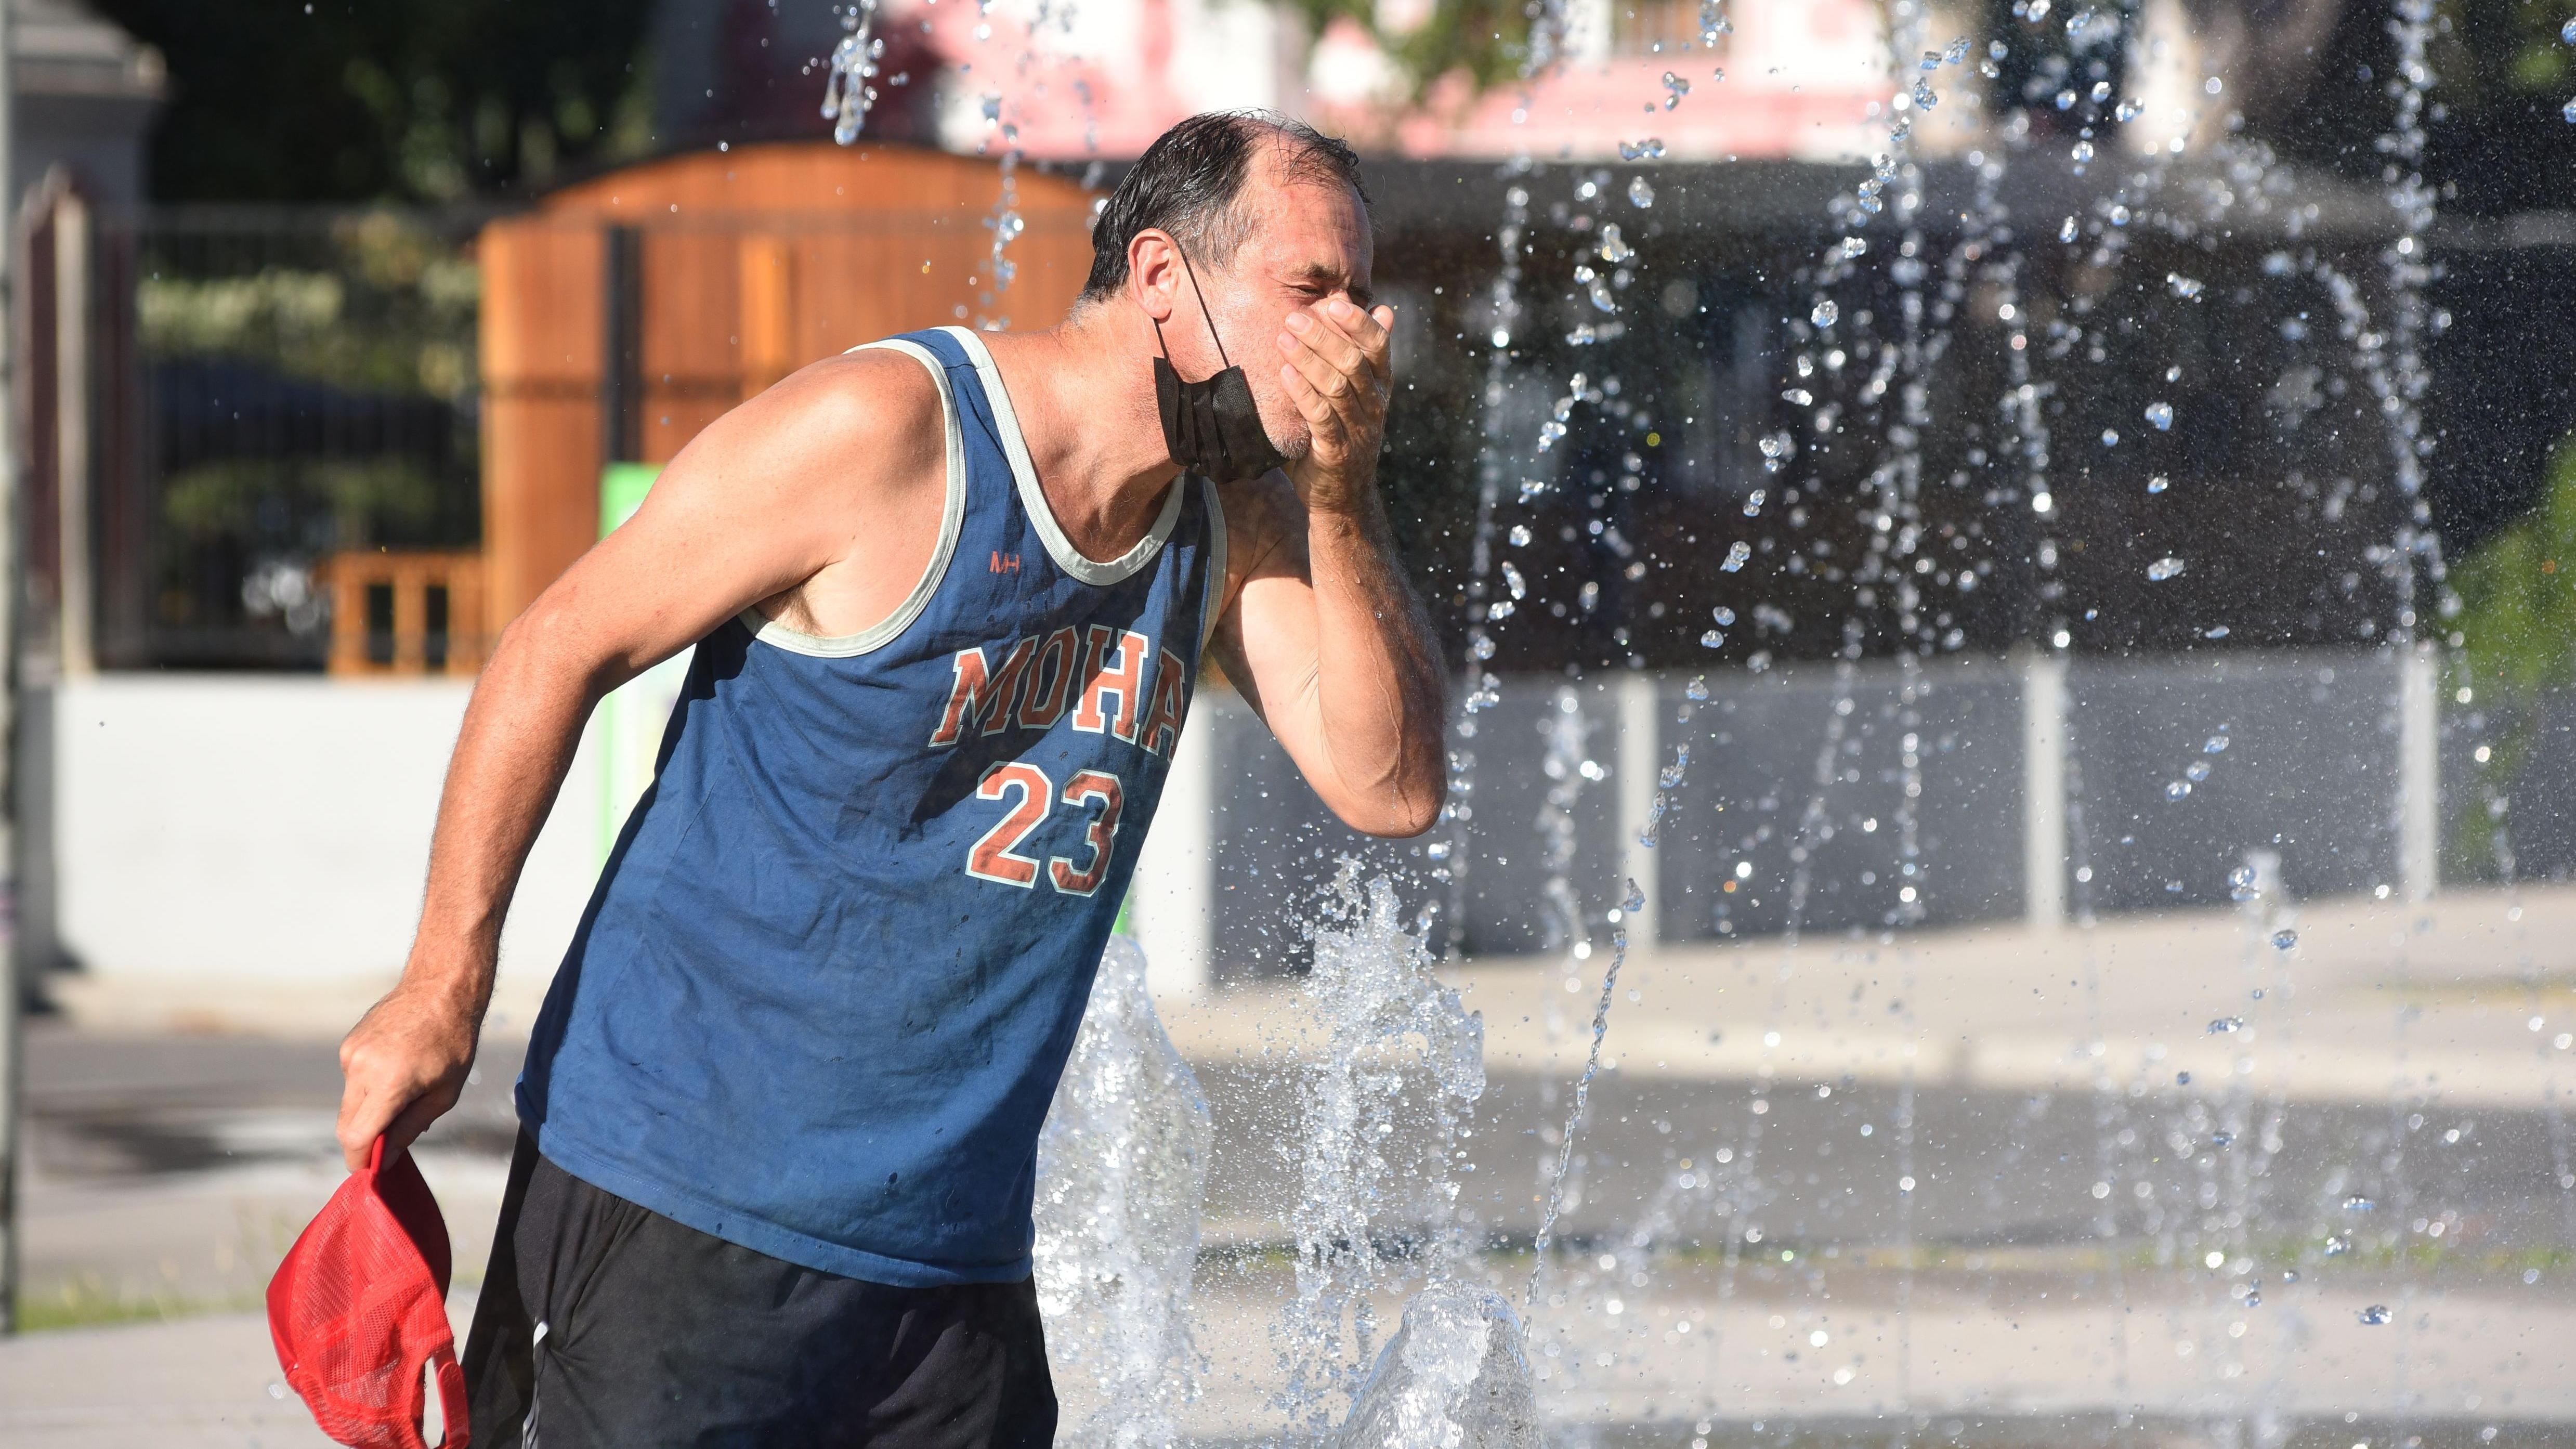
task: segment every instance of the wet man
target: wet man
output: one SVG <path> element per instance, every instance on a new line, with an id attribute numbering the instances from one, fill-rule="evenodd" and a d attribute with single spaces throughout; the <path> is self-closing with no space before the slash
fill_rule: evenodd
<path id="1" fill-rule="evenodd" d="M 916 332 L 810 366 L 710 426 L 667 467 L 636 517 L 580 560 L 510 627 L 477 686 L 446 781 L 419 933 L 401 983 L 350 1032 L 338 1136 L 354 1168 L 380 1133 L 403 1147 L 454 1103 L 473 1059 L 507 903 L 591 709 L 605 693 L 663 658 L 696 646 L 655 779 L 620 836 L 536 1025 L 517 1097 L 523 1128 L 467 1352 L 476 1445 L 1013 1446 L 1049 1443 L 1056 1417 L 1031 1278 L 1034 1146 L 1206 658 L 1213 658 L 1344 822 L 1389 837 L 1428 829 L 1443 802 L 1442 677 L 1423 618 L 1394 557 L 1374 478 L 1389 387 L 1387 307 L 1371 307 L 1371 232 L 1352 151 L 1302 126 L 1240 113 L 1184 121 L 1147 151 L 1102 212 L 1086 291 L 1062 325 L 1034 335 Z"/>

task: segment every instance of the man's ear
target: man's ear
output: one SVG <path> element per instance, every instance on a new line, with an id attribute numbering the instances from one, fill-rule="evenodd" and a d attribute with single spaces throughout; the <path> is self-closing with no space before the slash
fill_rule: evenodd
<path id="1" fill-rule="evenodd" d="M 1183 300 L 1179 291 L 1185 284 L 1180 256 L 1175 239 L 1157 227 L 1138 230 L 1128 245 L 1129 292 L 1134 301 L 1157 323 L 1168 323 Z"/>

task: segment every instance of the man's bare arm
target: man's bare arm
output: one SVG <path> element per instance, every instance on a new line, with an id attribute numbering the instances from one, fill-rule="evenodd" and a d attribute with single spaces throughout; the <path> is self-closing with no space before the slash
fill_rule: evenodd
<path id="1" fill-rule="evenodd" d="M 1388 386 L 1386 308 L 1372 316 L 1338 297 L 1291 316 L 1295 348 L 1283 346 L 1283 376 L 1313 432 L 1313 449 L 1293 465 L 1288 484 L 1274 478 L 1233 490 L 1229 537 L 1242 545 L 1239 594 L 1220 621 L 1215 647 L 1229 677 L 1260 713 L 1329 808 L 1354 829 L 1385 836 L 1416 836 L 1436 822 L 1445 793 L 1443 675 L 1427 618 L 1398 565 L 1374 476 Z"/>
<path id="2" fill-rule="evenodd" d="M 454 1104 L 470 1068 L 494 976 L 501 927 L 526 857 L 554 801 L 589 713 L 608 691 L 694 642 L 746 607 L 789 591 L 851 554 L 855 538 L 903 516 L 907 490 L 940 483 L 944 458 L 937 394 L 917 363 L 882 351 L 819 363 L 714 423 L 668 465 L 634 518 L 582 557 L 505 630 L 471 697 L 443 789 L 419 928 L 401 980 L 352 1030 L 340 1049 L 345 1084 L 337 1135 L 353 1171 L 381 1133 L 399 1150 Z"/>

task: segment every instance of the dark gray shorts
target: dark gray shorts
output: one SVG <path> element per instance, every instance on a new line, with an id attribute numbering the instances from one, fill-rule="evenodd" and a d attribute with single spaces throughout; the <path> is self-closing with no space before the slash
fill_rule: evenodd
<path id="1" fill-rule="evenodd" d="M 653 1449 L 657 1446 L 880 1447 L 887 1449 L 1032 1449 L 1052 1443 L 1057 1415 L 1033 1283 L 905 1289 L 845 1278 L 778 1260 L 679 1224 L 574 1178 L 541 1157 L 523 1132 L 514 1155 L 493 1250 L 465 1350 L 475 1449 Z"/>

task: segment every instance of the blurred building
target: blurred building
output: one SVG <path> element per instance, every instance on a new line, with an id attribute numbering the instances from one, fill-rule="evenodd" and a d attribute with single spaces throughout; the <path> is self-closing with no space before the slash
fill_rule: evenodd
<path id="1" fill-rule="evenodd" d="M 1202 110 L 1260 106 L 1315 120 L 1380 152 L 1419 157 L 1611 159 L 1651 138 L 1674 158 L 1846 159 L 1869 154 L 1871 106 L 1887 89 L 1883 18 L 1871 0 L 1813 0 L 1794 6 L 1733 6 L 1732 31 L 1703 44 L 1700 0 L 1576 0 L 1570 7 L 1565 64 L 1539 83 L 1475 93 L 1451 76 L 1417 92 L 1364 28 L 1346 20 L 1312 35 L 1289 8 L 1227 0 L 1004 0 L 988 6 L 890 0 L 873 22 L 887 46 L 874 131 L 965 152 L 1008 150 L 1055 161 L 1131 158 L 1173 122 Z M 684 142 L 822 133 L 818 103 L 825 61 L 842 33 L 838 6 L 775 7 L 757 0 L 665 0 L 656 22 L 663 83 L 656 112 L 665 135 Z M 1381 26 L 1395 35 L 1431 15 L 1419 0 L 1381 0 Z M 1961 4 L 1942 36 L 1974 31 Z"/>
<path id="2" fill-rule="evenodd" d="M 162 57 L 77 0 L 6 0 L 10 7 L 14 102 L 7 193 L 14 201 L 50 172 L 60 167 L 89 198 L 112 204 L 132 204 L 143 199 L 144 142 L 166 81 Z"/>

